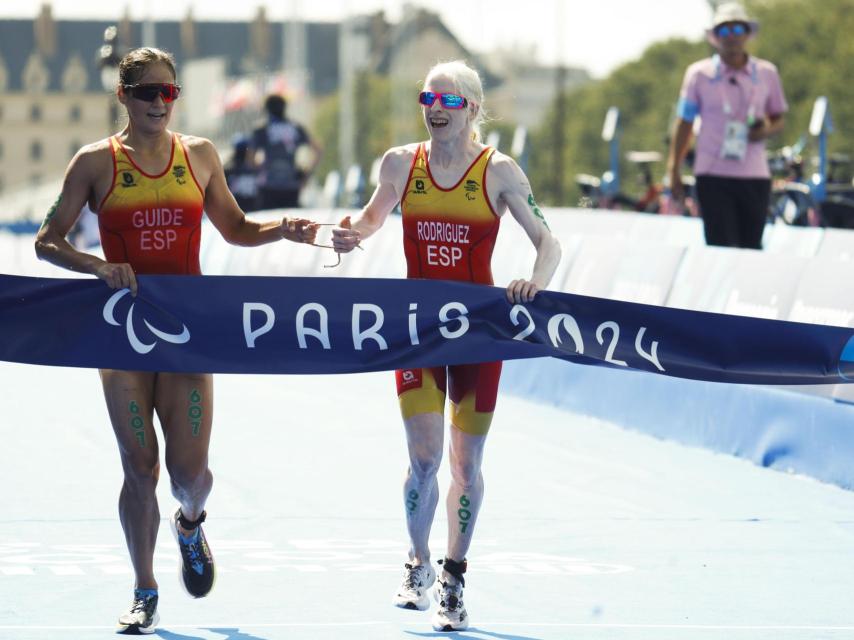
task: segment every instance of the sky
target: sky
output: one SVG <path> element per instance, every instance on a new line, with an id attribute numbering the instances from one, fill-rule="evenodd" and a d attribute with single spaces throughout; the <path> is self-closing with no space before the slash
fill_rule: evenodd
<path id="1" fill-rule="evenodd" d="M 485 53 L 499 48 L 533 50 L 536 59 L 543 64 L 554 64 L 560 60 L 569 66 L 583 67 L 597 77 L 603 77 L 620 64 L 636 59 L 649 44 L 671 37 L 701 38 L 711 18 L 708 0 L 481 0 L 416 0 L 409 3 L 439 13 L 446 25 L 468 49 L 476 53 Z M 214 0 L 139 0 L 129 3 L 118 0 L 53 0 L 51 4 L 55 19 L 120 19 L 128 9 L 132 19 L 183 19 L 191 7 L 196 20 L 250 20 L 263 4 L 270 20 L 284 20 L 296 15 L 308 20 L 337 21 L 346 16 L 383 10 L 391 21 L 399 20 L 404 2 L 400 0 L 251 0 L 244 2 Z M 0 18 L 32 18 L 37 15 L 44 0 L 3 0 Z"/>

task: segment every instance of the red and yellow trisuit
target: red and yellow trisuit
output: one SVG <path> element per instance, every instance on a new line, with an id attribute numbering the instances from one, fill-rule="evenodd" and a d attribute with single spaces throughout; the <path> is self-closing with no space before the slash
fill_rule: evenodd
<path id="1" fill-rule="evenodd" d="M 114 263 L 125 262 L 130 264 L 137 274 L 200 274 L 199 252 L 204 195 L 192 171 L 187 150 L 177 134 L 173 133 L 170 159 L 164 170 L 156 175 L 146 173 L 134 161 L 117 136 L 110 137 L 113 160 L 113 183 L 97 210 L 101 241 L 106 261 Z"/>
<path id="2" fill-rule="evenodd" d="M 426 146 L 424 142 L 418 146 L 401 202 L 405 252 L 408 278 L 444 279 L 492 285 L 491 259 L 499 227 L 500 219 L 487 194 L 486 181 L 488 163 L 495 150 L 487 146 L 478 156 L 455 185 L 445 188 L 436 183 L 431 174 Z M 495 362 L 420 369 L 404 369 L 396 372 L 398 396 L 404 419 L 426 412 L 443 413 L 446 392 L 451 398 L 451 424 L 468 433 L 482 435 L 488 432 L 495 406 L 502 362 Z"/>

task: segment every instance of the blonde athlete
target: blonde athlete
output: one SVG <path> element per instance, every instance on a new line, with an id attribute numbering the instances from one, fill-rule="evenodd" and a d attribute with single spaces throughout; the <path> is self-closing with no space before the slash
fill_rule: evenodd
<path id="1" fill-rule="evenodd" d="M 318 227 L 308 220 L 284 218 L 281 222 L 259 223 L 247 220 L 228 189 L 217 151 L 209 140 L 168 131 L 167 125 L 180 92 L 172 56 L 158 49 L 144 48 L 130 51 L 121 62 L 117 97 L 127 110 L 128 124 L 121 133 L 82 148 L 73 158 L 66 172 L 62 193 L 37 236 L 36 250 L 39 257 L 62 267 L 97 276 L 111 288 L 137 290 L 137 274 L 200 274 L 199 243 L 203 210 L 228 243 L 253 246 L 285 239 L 297 242 L 313 242 Z M 153 573 L 153 557 L 160 519 L 155 490 L 160 471 L 158 443 L 153 422 L 156 411 L 164 435 L 166 464 L 170 477 L 172 492 L 181 505 L 171 516 L 171 526 L 180 547 L 183 586 L 192 597 L 204 597 L 214 585 L 215 565 L 201 525 L 206 516 L 204 505 L 213 483 L 207 460 L 212 421 L 212 375 L 204 374 L 161 373 L 103 370 L 99 371 L 123 466 L 124 480 L 119 499 L 119 513 L 135 574 L 134 598 L 130 610 L 119 618 L 120 633 L 154 633 L 157 622 L 158 585 Z M 76 250 L 65 239 L 85 203 L 98 215 L 101 240 L 106 260 Z"/>
<path id="2" fill-rule="evenodd" d="M 346 217 L 332 233 L 337 252 L 348 252 L 379 229 L 398 202 L 401 206 L 408 277 L 467 281 L 488 285 L 493 284 L 490 262 L 500 221 L 507 210 L 523 228 L 538 252 L 531 277 L 511 281 L 505 293 L 509 303 L 528 303 L 550 282 L 562 254 L 534 200 L 528 179 L 512 159 L 481 143 L 479 127 L 484 120 L 482 84 L 476 71 L 460 61 L 438 64 L 429 71 L 419 98 L 430 141 L 391 148 L 381 162 L 379 183 L 368 204 L 352 221 Z M 469 550 L 484 490 L 480 464 L 496 401 L 501 362 L 396 371 L 397 389 L 408 442 L 409 464 L 403 490 L 407 527 L 411 544 L 403 582 L 393 599 L 397 607 L 424 610 L 430 606 L 427 592 L 437 577 L 430 563 L 429 534 L 439 497 L 436 476 L 443 454 L 445 397 L 450 396 L 451 429 L 449 450 L 452 480 L 446 503 L 449 523 L 448 547 L 435 593 L 439 605 L 432 626 L 439 631 L 463 630 L 470 624 L 462 597 Z"/>

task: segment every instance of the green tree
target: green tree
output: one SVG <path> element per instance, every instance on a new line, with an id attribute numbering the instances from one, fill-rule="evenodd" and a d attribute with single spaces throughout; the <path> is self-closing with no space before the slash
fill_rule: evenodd
<path id="1" fill-rule="evenodd" d="M 807 0 L 755 0 L 747 5 L 760 23 L 760 31 L 752 49 L 759 56 L 774 62 L 779 68 L 786 96 L 790 106 L 783 142 L 793 142 L 807 131 L 812 107 L 816 98 L 821 95 L 828 96 L 835 132 L 828 138 L 831 152 L 850 152 L 854 146 L 854 85 L 849 81 L 854 71 L 854 0 L 822 0 L 818 2 Z"/>
<path id="2" fill-rule="evenodd" d="M 557 176 L 552 170 L 554 153 L 553 142 L 558 125 L 556 107 L 550 109 L 542 126 L 533 133 L 533 152 L 531 162 L 531 180 L 540 200 L 553 206 L 574 206 L 581 195 L 573 180 L 577 173 L 600 174 L 608 168 L 608 147 L 601 136 L 605 115 L 610 106 L 619 107 L 621 116 L 621 154 L 628 150 L 653 150 L 665 153 L 675 105 L 685 68 L 692 62 L 708 54 L 709 45 L 674 39 L 650 46 L 638 60 L 619 67 L 605 79 L 589 83 L 566 94 L 565 115 L 562 122 L 565 143 L 563 148 L 564 176 Z M 621 170 L 627 190 L 632 191 L 632 182 L 637 176 L 631 172 L 632 168 L 622 157 Z M 563 181 L 564 202 L 556 201 L 558 179 Z"/>
<path id="3" fill-rule="evenodd" d="M 354 103 L 357 122 L 355 132 L 356 161 L 365 173 L 369 172 L 373 162 L 392 146 L 392 125 L 389 115 L 389 102 L 391 98 L 391 82 L 386 77 L 368 73 L 361 73 L 356 77 L 354 93 Z M 318 105 L 315 123 L 318 138 L 324 146 L 324 155 L 318 168 L 318 175 L 325 176 L 328 172 L 338 169 L 339 137 L 340 94 L 336 93 L 322 100 Z M 420 118 L 420 110 L 413 104 L 413 118 Z"/>
<path id="4" fill-rule="evenodd" d="M 562 123 L 557 122 L 555 106 L 549 111 L 542 126 L 534 134 L 530 176 L 539 200 L 550 205 L 571 206 L 576 204 L 580 195 L 574 184 L 575 173 L 601 174 L 608 166 L 608 148 L 601 138 L 602 125 L 608 106 L 620 107 L 622 124 L 621 153 L 631 149 L 654 150 L 666 154 L 676 101 L 685 70 L 689 64 L 710 55 L 712 49 L 707 42 L 675 39 L 651 45 L 639 59 L 621 66 L 604 79 L 590 83 L 566 94 L 567 105 Z M 751 52 L 777 64 L 790 108 L 784 132 L 769 143 L 771 147 L 794 143 L 807 129 L 811 110 L 816 96 L 825 95 L 829 98 L 835 129 L 830 138 L 830 151 L 848 151 L 854 147 L 854 84 L 848 81 L 854 73 L 854 0 L 754 0 L 746 5 L 762 25 L 758 37 L 748 46 Z M 563 152 L 565 172 L 559 178 L 552 169 L 554 131 L 559 124 L 563 126 L 565 141 Z M 623 158 L 621 165 L 624 190 L 634 191 L 632 168 Z M 558 179 L 563 181 L 565 197 L 561 203 L 555 200 Z M 665 173 L 663 162 L 657 172 L 659 178 Z"/>

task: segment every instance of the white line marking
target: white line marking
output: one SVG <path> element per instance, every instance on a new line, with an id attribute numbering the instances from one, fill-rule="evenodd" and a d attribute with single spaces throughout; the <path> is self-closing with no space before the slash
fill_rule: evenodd
<path id="1" fill-rule="evenodd" d="M 72 565 L 54 565 L 47 568 L 56 575 L 59 576 L 76 576 L 85 575 L 85 573 L 80 566 Z"/>
<path id="2" fill-rule="evenodd" d="M 251 624 L 217 623 L 195 624 L 179 624 L 159 625 L 163 630 L 176 629 L 202 629 L 233 628 L 277 628 L 300 627 L 354 627 L 388 625 L 388 622 L 344 622 L 340 623 L 269 623 Z M 0 631 L 11 630 L 101 630 L 106 629 L 115 630 L 115 625 L 80 625 L 72 626 L 50 625 L 0 625 Z"/>
<path id="3" fill-rule="evenodd" d="M 483 629 L 500 626 L 525 627 L 547 627 L 600 629 L 650 629 L 654 630 L 765 631 L 854 631 L 854 625 L 842 626 L 778 625 L 703 625 L 681 624 L 642 624 L 620 623 L 555 623 L 533 622 L 499 622 L 479 621 L 478 628 Z M 304 622 L 284 623 L 216 623 L 163 625 L 163 629 L 200 629 L 233 628 L 245 629 L 262 628 L 318 627 L 340 627 L 393 626 L 390 621 L 368 621 L 362 622 L 319 623 Z M 89 630 L 114 629 L 114 626 L 92 625 L 66 626 L 52 625 L 0 625 L 0 631 L 11 630 Z M 479 629 L 469 629 L 474 633 Z"/>

